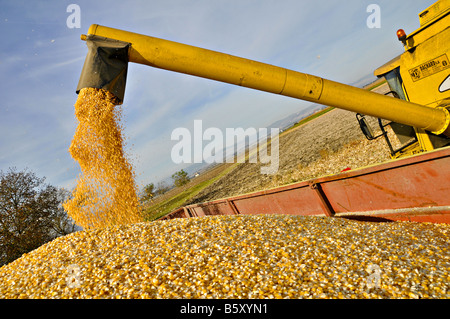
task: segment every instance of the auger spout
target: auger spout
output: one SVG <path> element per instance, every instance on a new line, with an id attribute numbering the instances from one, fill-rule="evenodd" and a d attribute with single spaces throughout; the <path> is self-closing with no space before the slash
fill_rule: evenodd
<path id="1" fill-rule="evenodd" d="M 94 24 L 89 29 L 87 36 L 81 38 L 87 41 L 89 47 L 99 47 L 103 49 L 96 51 L 90 48 L 80 80 L 77 91 L 84 87 L 105 88 L 114 94 L 122 102 L 126 80 L 126 62 L 132 62 L 236 85 L 335 107 L 384 119 L 426 130 L 438 135 L 443 134 L 450 137 L 450 115 L 447 109 L 443 107 L 433 108 L 391 97 L 385 96 L 340 83 L 276 66 L 218 52 L 157 38 Z"/>

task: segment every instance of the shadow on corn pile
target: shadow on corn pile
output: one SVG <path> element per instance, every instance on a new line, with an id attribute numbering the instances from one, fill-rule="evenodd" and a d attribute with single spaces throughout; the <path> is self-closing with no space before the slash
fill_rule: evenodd
<path id="1" fill-rule="evenodd" d="M 450 264 L 448 241 L 450 226 L 441 224 L 399 222 L 385 223 L 362 222 L 338 218 L 303 216 L 271 215 L 243 216 L 215 216 L 200 218 L 178 219 L 109 227 L 90 231 L 82 231 L 58 238 L 0 268 L 0 298 L 251 298 L 448 298 Z"/>

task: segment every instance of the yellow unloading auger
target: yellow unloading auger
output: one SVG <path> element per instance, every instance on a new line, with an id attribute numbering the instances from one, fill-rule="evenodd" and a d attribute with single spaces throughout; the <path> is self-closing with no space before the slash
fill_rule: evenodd
<path id="1" fill-rule="evenodd" d="M 450 106 L 450 63 L 449 58 L 450 28 L 450 0 L 440 0 L 419 14 L 421 27 L 407 36 L 403 29 L 396 33 L 405 46 L 405 52 L 376 70 L 375 75 L 386 80 L 391 92 L 396 98 L 382 95 L 310 75 L 234 56 L 143 35 L 92 24 L 87 35 L 82 36 L 89 48 L 77 90 L 90 87 L 108 90 L 116 96 L 118 103 L 122 103 L 124 96 L 128 62 L 133 62 L 233 84 L 331 106 L 355 112 L 364 135 L 370 140 L 384 136 L 391 151 L 391 157 L 400 159 L 335 175 L 317 178 L 268 190 L 178 208 L 162 218 L 192 217 L 219 214 L 231 215 L 242 214 L 268 214 L 321 215 L 377 221 L 400 220 L 406 221 L 450 223 L 450 202 L 448 182 L 450 178 L 450 116 L 448 110 Z M 374 136 L 363 115 L 378 117 L 382 134 Z M 394 150 L 384 129 L 389 124 L 402 145 L 399 149 Z M 382 123 L 381 118 L 391 122 L 387 124 Z"/>
<path id="2" fill-rule="evenodd" d="M 128 62 L 132 62 L 228 83 L 254 89 L 282 95 L 343 109 L 388 120 L 431 132 L 436 135 L 450 136 L 450 113 L 445 107 L 429 107 L 365 90 L 307 74 L 218 52 L 148 36 L 93 24 L 89 29 L 87 35 L 82 35 L 81 39 L 86 41 L 89 49 L 77 89 L 77 93 L 82 88 L 89 87 L 106 89 L 115 95 L 121 104 L 124 97 Z"/>

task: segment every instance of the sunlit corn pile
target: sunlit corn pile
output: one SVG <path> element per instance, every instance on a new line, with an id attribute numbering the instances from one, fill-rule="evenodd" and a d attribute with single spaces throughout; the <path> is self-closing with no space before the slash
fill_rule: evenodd
<path id="1" fill-rule="evenodd" d="M 57 239 L 0 268 L 0 298 L 264 298 L 448 298 L 450 278 L 449 225 L 399 222 L 391 223 L 372 223 L 352 221 L 338 218 L 264 215 L 254 216 L 216 216 L 140 223 L 74 233 Z"/>
<path id="2" fill-rule="evenodd" d="M 80 91 L 75 107 L 75 113 L 79 123 L 69 150 L 73 158 L 79 163 L 82 173 L 78 180 L 76 188 L 73 193 L 73 198 L 66 202 L 64 207 L 70 217 L 74 219 L 76 223 L 86 229 L 91 229 L 113 225 L 133 223 L 142 221 L 133 170 L 124 155 L 123 146 L 122 128 L 119 123 L 121 118 L 121 109 L 116 106 L 115 97 L 107 91 L 91 88 L 87 88 Z"/>

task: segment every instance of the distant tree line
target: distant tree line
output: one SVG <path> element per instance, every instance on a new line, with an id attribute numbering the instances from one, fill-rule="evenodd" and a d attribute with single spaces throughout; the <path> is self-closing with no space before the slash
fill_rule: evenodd
<path id="1" fill-rule="evenodd" d="M 141 199 L 142 202 L 151 202 L 154 197 L 161 195 L 167 192 L 171 188 L 164 182 L 162 181 L 156 186 L 152 183 L 145 186 L 142 192 Z M 175 187 L 180 187 L 188 183 L 190 179 L 187 172 L 182 169 L 171 176 Z"/>
<path id="2" fill-rule="evenodd" d="M 45 179 L 37 177 L 34 173 L 27 170 L 19 171 L 15 168 L 9 168 L 6 172 L 0 171 L 0 266 L 11 262 L 23 255 L 56 238 L 79 230 L 73 221 L 69 218 L 62 205 L 71 195 L 69 191 L 44 183 Z"/>

